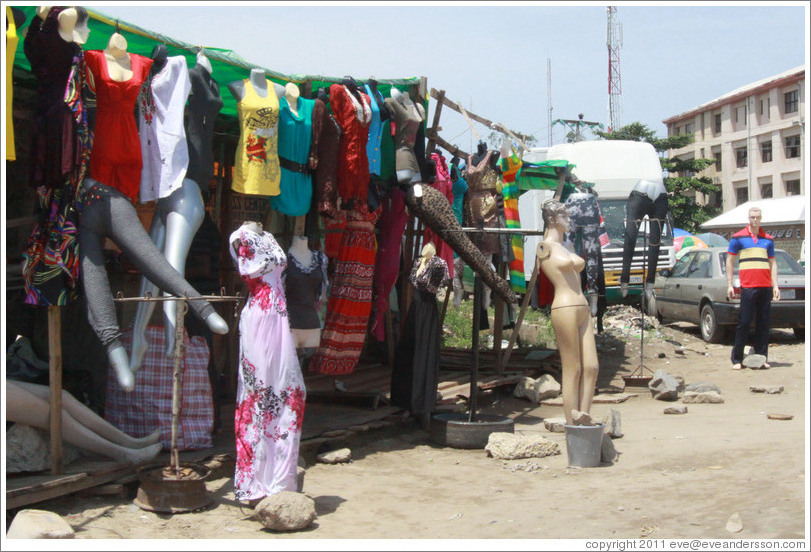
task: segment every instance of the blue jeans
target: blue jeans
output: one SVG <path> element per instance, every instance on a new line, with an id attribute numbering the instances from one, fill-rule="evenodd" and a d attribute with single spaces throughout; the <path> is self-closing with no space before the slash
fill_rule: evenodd
<path id="1" fill-rule="evenodd" d="M 772 287 L 741 288 L 740 311 L 740 316 L 735 335 L 735 340 L 731 355 L 732 364 L 742 363 L 744 348 L 748 340 L 749 330 L 753 317 L 755 321 L 754 354 L 767 356 L 770 325 L 770 310 L 773 293 Z"/>

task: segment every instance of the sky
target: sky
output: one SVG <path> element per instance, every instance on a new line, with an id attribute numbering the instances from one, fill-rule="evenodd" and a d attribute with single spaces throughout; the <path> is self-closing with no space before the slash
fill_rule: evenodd
<path id="1" fill-rule="evenodd" d="M 428 87 L 446 91 L 446 96 L 474 113 L 514 130 L 537 137 L 537 146 L 549 145 L 549 92 L 546 60 L 550 60 L 552 119 L 577 119 L 582 112 L 585 120 L 608 124 L 608 60 L 606 3 L 487 2 L 365 2 L 299 2 L 179 4 L 146 2 L 117 5 L 89 2 L 84 4 L 111 16 L 188 43 L 232 49 L 249 62 L 287 74 L 392 78 L 427 76 Z M 660 136 L 667 135 L 662 120 L 690 109 L 744 85 L 806 64 L 808 51 L 807 36 L 808 6 L 807 2 L 709 3 L 671 2 L 666 5 L 641 2 L 616 3 L 623 41 L 619 51 L 621 86 L 621 124 L 641 121 Z M 474 123 L 475 135 L 462 115 L 443 108 L 440 136 L 468 152 L 491 131 Z M 553 123 L 552 144 L 563 141 L 567 128 Z M 431 100 L 427 120 L 431 123 L 435 102 Z"/>

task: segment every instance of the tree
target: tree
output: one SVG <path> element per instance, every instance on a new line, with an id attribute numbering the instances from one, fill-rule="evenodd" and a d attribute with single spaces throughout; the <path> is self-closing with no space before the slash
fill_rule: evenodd
<path id="1" fill-rule="evenodd" d="M 662 167 L 670 176 L 664 178 L 664 182 L 669 194 L 668 202 L 676 226 L 692 233 L 700 232 L 700 224 L 720 214 L 720 208 L 696 204 L 695 196 L 696 192 L 708 194 L 719 191 L 720 187 L 712 182 L 711 178 L 696 175 L 707 167 L 715 163 L 715 159 L 701 159 L 685 160 L 665 157 L 666 152 L 671 149 L 679 149 L 694 142 L 694 136 L 690 134 L 682 134 L 661 139 L 656 137 L 655 133 L 642 123 L 634 122 L 612 132 L 594 131 L 602 139 L 644 141 L 650 143 L 660 155 Z"/>

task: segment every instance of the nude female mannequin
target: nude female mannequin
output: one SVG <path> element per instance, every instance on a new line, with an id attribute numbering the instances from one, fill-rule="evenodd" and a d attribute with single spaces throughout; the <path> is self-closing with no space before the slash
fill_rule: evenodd
<path id="1" fill-rule="evenodd" d="M 564 204 L 554 200 L 548 200 L 541 206 L 545 229 L 544 238 L 538 245 L 536 262 L 553 285 L 555 292 L 551 310 L 551 319 L 557 342 L 562 366 L 562 396 L 565 417 L 568 425 L 592 425 L 590 411 L 599 368 L 593 327 L 589 304 L 581 290 L 580 272 L 586 264 L 582 258 L 566 249 L 563 243 L 564 234 L 570 229 L 569 214 Z"/>
<path id="2" fill-rule="evenodd" d="M 142 438 L 134 438 L 120 431 L 65 391 L 62 391 L 62 437 L 67 443 L 88 451 L 136 464 L 153 459 L 161 451 L 160 436 L 160 429 Z M 6 414 L 7 420 L 44 430 L 50 430 L 50 390 L 47 386 L 12 380 L 6 380 Z"/>

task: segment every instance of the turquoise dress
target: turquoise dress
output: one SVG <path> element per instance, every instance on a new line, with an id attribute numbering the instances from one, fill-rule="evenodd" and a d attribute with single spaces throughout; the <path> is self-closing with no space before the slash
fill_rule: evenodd
<path id="1" fill-rule="evenodd" d="M 315 101 L 299 97 L 297 103 L 298 115 L 294 115 L 285 99 L 279 100 L 280 108 L 278 134 L 278 152 L 281 168 L 280 195 L 270 197 L 271 208 L 289 216 L 301 216 L 307 214 L 310 208 L 313 191 L 312 178 L 307 166 L 310 149 L 312 126 L 312 115 Z"/>
<path id="2" fill-rule="evenodd" d="M 367 155 L 369 163 L 369 169 L 370 175 L 381 175 L 382 163 L 382 155 L 381 146 L 383 127 L 379 106 L 375 94 L 367 83 L 364 87 L 366 93 L 371 99 L 372 118 L 370 122 L 367 145 Z M 377 92 L 378 97 L 381 94 Z"/>

